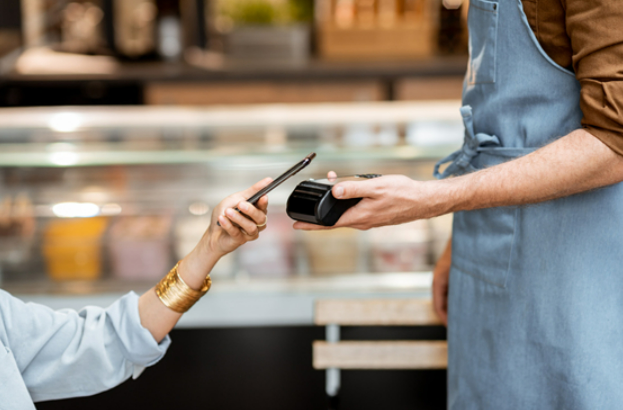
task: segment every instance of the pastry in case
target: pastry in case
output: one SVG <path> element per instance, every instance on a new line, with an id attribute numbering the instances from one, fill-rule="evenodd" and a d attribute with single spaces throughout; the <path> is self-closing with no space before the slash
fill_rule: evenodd
<path id="1" fill-rule="evenodd" d="M 107 219 L 103 217 L 95 217 L 91 218 L 74 218 L 53 220 L 45 227 L 43 235 L 43 254 L 45 259 L 48 275 L 55 280 L 92 280 L 100 277 L 102 261 L 101 241 L 107 226 Z"/>
<path id="2" fill-rule="evenodd" d="M 314 274 L 337 274 L 352 273 L 357 272 L 359 251 L 359 232 L 355 230 L 347 228 L 332 229 L 334 230 L 304 232 L 303 236 L 309 262 L 310 271 Z"/>
<path id="3" fill-rule="evenodd" d="M 294 234 L 291 221 L 285 214 L 282 209 L 269 212 L 269 218 L 266 230 L 262 232 L 259 240 L 250 242 L 241 247 L 236 251 L 241 270 L 253 277 L 285 277 L 290 275 L 294 272 L 293 250 Z"/>
<path id="4" fill-rule="evenodd" d="M 430 247 L 430 235 L 427 221 L 423 220 L 420 220 L 400 225 L 380 227 L 370 231 L 370 242 L 372 262 L 373 268 L 375 272 L 410 272 L 424 270 L 430 267 L 429 261 Z"/>
<path id="5" fill-rule="evenodd" d="M 113 276 L 126 280 L 147 280 L 160 278 L 168 272 L 172 263 L 170 233 L 172 218 L 168 216 L 129 216 L 119 218 L 112 224 L 108 237 L 108 247 L 111 258 L 111 265 Z"/>
<path id="6" fill-rule="evenodd" d="M 23 193 L 13 196 L 4 196 L 0 202 L 0 260 L 6 264 L 11 265 L 18 265 L 26 263 L 32 258 L 32 251 L 36 226 L 33 210 L 32 202 L 27 194 Z"/>

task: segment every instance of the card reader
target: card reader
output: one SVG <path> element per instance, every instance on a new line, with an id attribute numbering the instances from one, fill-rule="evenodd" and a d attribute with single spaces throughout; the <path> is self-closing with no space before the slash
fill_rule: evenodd
<path id="1" fill-rule="evenodd" d="M 363 198 L 356 198 L 341 200 L 336 199 L 332 194 L 331 190 L 334 185 L 346 181 L 362 181 L 382 176 L 379 174 L 361 174 L 357 175 L 331 179 L 309 180 L 301 182 L 295 189 L 288 199 L 287 204 L 286 211 L 289 217 L 295 220 L 325 226 L 333 226 L 347 210 L 358 203 Z"/>

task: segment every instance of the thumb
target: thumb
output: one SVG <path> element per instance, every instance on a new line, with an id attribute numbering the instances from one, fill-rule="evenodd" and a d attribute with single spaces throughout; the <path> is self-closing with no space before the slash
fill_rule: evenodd
<path id="1" fill-rule="evenodd" d="M 373 192 L 372 187 L 374 181 L 362 181 L 358 182 L 352 181 L 344 182 L 338 184 L 332 188 L 332 193 L 335 198 L 339 199 L 362 198 L 368 197 L 372 197 Z"/>
<path id="2" fill-rule="evenodd" d="M 256 183 L 252 186 L 241 193 L 245 198 L 249 198 L 271 183 L 272 182 L 272 178 L 264 178 L 264 179 Z"/>

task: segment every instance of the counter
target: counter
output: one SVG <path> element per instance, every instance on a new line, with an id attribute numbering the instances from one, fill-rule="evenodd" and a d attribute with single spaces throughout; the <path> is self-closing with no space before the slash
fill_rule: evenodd
<path id="1" fill-rule="evenodd" d="M 214 285 L 207 296 L 202 299 L 187 313 L 183 316 L 176 327 L 180 328 L 241 327 L 274 326 L 306 326 L 313 325 L 313 315 L 314 301 L 320 299 L 387 298 L 430 298 L 430 289 L 432 282 L 432 275 L 429 271 L 420 273 L 399 273 L 346 275 L 327 277 L 292 278 L 284 279 L 244 279 L 215 281 Z M 65 308 L 78 309 L 88 305 L 106 307 L 131 288 L 129 284 L 118 283 L 116 287 L 120 290 L 101 293 L 91 293 L 94 289 L 87 284 L 74 284 L 64 287 L 60 286 L 55 289 L 56 293 L 27 293 L 27 288 L 23 286 L 9 286 L 6 290 L 23 300 L 43 304 L 54 309 L 61 309 Z M 138 293 L 145 291 L 148 287 L 144 285 L 133 289 Z"/>

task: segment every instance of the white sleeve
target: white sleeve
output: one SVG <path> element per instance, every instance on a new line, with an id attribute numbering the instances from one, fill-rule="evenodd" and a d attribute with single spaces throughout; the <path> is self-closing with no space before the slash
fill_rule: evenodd
<path id="1" fill-rule="evenodd" d="M 118 300 L 106 309 L 95 307 L 87 307 L 78 312 L 71 310 L 54 311 L 42 305 L 23 302 L 0 289 L 0 337 L 12 352 L 33 401 L 40 401 L 91 395 L 107 390 L 118 385 L 133 375 L 138 376 L 144 367 L 155 364 L 163 357 L 170 344 L 168 335 L 159 345 L 148 330 L 142 327 L 138 311 L 138 296 L 132 292 Z"/>

